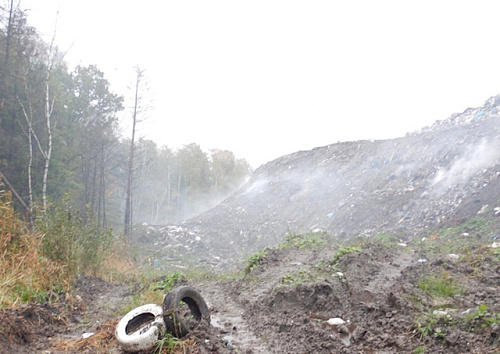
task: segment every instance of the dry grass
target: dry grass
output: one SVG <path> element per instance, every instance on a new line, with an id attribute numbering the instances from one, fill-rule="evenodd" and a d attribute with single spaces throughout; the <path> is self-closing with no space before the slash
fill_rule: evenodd
<path id="1" fill-rule="evenodd" d="M 100 353 L 107 352 L 111 349 L 119 347 L 115 335 L 115 329 L 119 320 L 112 320 L 101 325 L 98 331 L 88 338 L 61 340 L 56 341 L 53 346 L 56 350 L 72 353 L 77 353 L 86 350 L 90 352 L 96 352 Z"/>
<path id="2" fill-rule="evenodd" d="M 65 268 L 59 264 L 49 260 L 40 254 L 40 245 L 43 235 L 31 234 L 16 214 L 14 208 L 8 195 L 4 195 L 0 200 L 0 307 L 11 307 L 22 302 L 33 301 L 49 296 L 53 289 L 57 286 L 61 291 L 69 287 L 68 275 Z"/>
<path id="3" fill-rule="evenodd" d="M 101 325 L 97 332 L 88 338 L 84 338 L 63 340 L 59 340 L 54 343 L 53 349 L 67 353 L 78 353 L 82 352 L 99 353 L 106 353 L 119 347 L 118 343 L 115 336 L 115 329 L 118 323 L 118 320 L 112 320 Z M 191 338 L 192 339 L 181 340 L 177 340 L 170 345 L 164 345 L 163 348 L 152 348 L 148 353 L 163 354 L 193 354 L 198 353 L 197 346 L 195 340 Z"/>
<path id="4" fill-rule="evenodd" d="M 108 281 L 123 281 L 131 278 L 133 279 L 138 277 L 141 273 L 137 265 L 132 262 L 131 259 L 129 246 L 122 242 L 115 242 L 113 245 L 113 249 L 104 262 L 97 276 L 98 276 Z"/>

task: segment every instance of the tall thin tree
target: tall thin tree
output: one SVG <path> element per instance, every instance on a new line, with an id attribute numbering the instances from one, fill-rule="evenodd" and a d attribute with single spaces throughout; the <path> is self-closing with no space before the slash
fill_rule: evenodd
<path id="1" fill-rule="evenodd" d="M 142 70 L 136 65 L 135 72 L 136 76 L 135 85 L 134 100 L 132 116 L 132 133 L 130 145 L 130 152 L 129 157 L 128 172 L 125 207 L 124 229 L 124 233 L 128 241 L 130 241 L 132 233 L 133 217 L 133 182 L 135 143 L 135 137 L 138 123 L 143 122 L 139 118 L 139 113 L 144 113 L 147 107 L 143 105 L 144 94 L 141 90 L 145 89 L 144 70 Z"/>

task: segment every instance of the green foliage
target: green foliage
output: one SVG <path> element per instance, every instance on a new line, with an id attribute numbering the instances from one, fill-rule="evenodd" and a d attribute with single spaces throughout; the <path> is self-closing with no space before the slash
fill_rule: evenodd
<path id="1" fill-rule="evenodd" d="M 492 223 L 492 220 L 485 217 L 477 216 L 470 219 L 463 224 L 453 228 L 444 229 L 440 229 L 437 236 L 446 238 L 451 237 L 455 238 L 463 233 L 468 233 L 474 236 L 480 236 L 488 232 L 490 227 Z"/>
<path id="2" fill-rule="evenodd" d="M 395 236 L 390 234 L 384 233 L 380 233 L 376 235 L 375 235 L 373 239 L 375 242 L 386 243 L 393 243 L 398 242 L 398 238 Z"/>
<path id="3" fill-rule="evenodd" d="M 325 245 L 326 243 L 325 237 L 326 233 L 324 232 L 310 232 L 305 234 L 293 233 L 289 233 L 285 238 L 284 242 L 279 245 L 279 248 L 296 248 L 300 249 L 315 248 Z"/>
<path id="4" fill-rule="evenodd" d="M 113 236 L 110 230 L 100 228 L 94 223 L 84 224 L 78 212 L 74 212 L 67 201 L 63 200 L 60 206 L 53 206 L 44 214 L 38 219 L 36 225 L 38 230 L 44 234 L 41 246 L 41 250 L 42 254 L 51 260 L 64 264 L 67 268 L 70 274 L 88 273 L 95 274 L 99 269 L 109 253 L 113 240 Z"/>
<path id="5" fill-rule="evenodd" d="M 346 247 L 342 247 L 330 258 L 330 262 L 329 262 L 331 266 L 337 266 L 339 262 L 345 255 L 361 251 L 361 247 L 355 246 L 344 246 Z"/>
<path id="6" fill-rule="evenodd" d="M 429 336 L 433 336 L 437 338 L 444 338 L 446 335 L 446 328 L 454 325 L 453 320 L 448 316 L 437 316 L 433 314 L 424 314 L 417 317 L 415 325 L 418 332 L 424 337 Z"/>
<path id="7" fill-rule="evenodd" d="M 44 303 L 49 299 L 49 295 L 47 291 L 43 289 L 29 288 L 24 288 L 22 287 L 17 289 L 20 296 L 21 301 L 25 303 L 40 303 L 40 304 Z"/>
<path id="8" fill-rule="evenodd" d="M 280 285 L 293 285 L 302 284 L 306 282 L 314 280 L 314 277 L 309 273 L 303 270 L 302 270 L 297 273 L 283 276 L 280 280 Z"/>
<path id="9" fill-rule="evenodd" d="M 418 282 L 418 288 L 422 290 L 427 294 L 432 297 L 440 297 L 445 298 L 452 297 L 456 295 L 461 293 L 461 290 L 454 279 L 448 276 L 445 272 L 440 276 L 430 276 L 422 278 Z"/>
<path id="10" fill-rule="evenodd" d="M 419 346 L 414 349 L 412 353 L 415 354 L 424 354 L 426 351 L 426 347 L 424 346 Z"/>
<path id="11" fill-rule="evenodd" d="M 463 322 L 466 329 L 471 332 L 476 332 L 481 329 L 488 328 L 495 324 L 500 324 L 500 313 L 491 313 L 485 304 L 481 304 L 477 309 L 477 310 L 473 312 L 466 315 Z"/>
<path id="12" fill-rule="evenodd" d="M 172 334 L 168 332 L 159 337 L 162 339 L 158 339 L 155 343 L 153 349 L 153 353 L 155 354 L 168 353 L 173 353 L 175 349 L 181 345 L 181 341 Z"/>
<path id="13" fill-rule="evenodd" d="M 246 274 L 250 273 L 253 269 L 257 268 L 260 264 L 262 264 L 267 254 L 267 250 L 260 250 L 248 258 L 247 264 L 244 270 L 245 275 Z"/>
<path id="14" fill-rule="evenodd" d="M 173 273 L 162 278 L 162 279 L 152 283 L 149 287 L 154 291 L 160 291 L 164 293 L 169 293 L 167 292 L 171 291 L 174 286 L 179 283 L 186 280 L 186 276 L 179 272 L 175 272 Z"/>

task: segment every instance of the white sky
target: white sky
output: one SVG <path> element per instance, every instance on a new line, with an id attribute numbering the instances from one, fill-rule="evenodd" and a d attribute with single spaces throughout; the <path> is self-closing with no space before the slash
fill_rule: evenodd
<path id="1" fill-rule="evenodd" d="M 344 1 L 328 0 L 225 0 L 194 0 L 190 1 L 154 0 L 21 0 L 21 7 L 31 9 L 28 22 L 50 38 L 54 28 L 57 9 L 59 14 L 56 42 L 63 51 L 71 47 L 66 59 L 70 64 L 97 65 L 110 81 L 114 92 L 131 97 L 132 93 L 125 88 L 133 82 L 135 64 L 146 70 L 151 88 L 149 92 L 155 108 L 143 124 L 140 134 L 172 149 L 194 142 L 206 151 L 213 148 L 230 150 L 239 158 L 245 158 L 254 167 L 286 154 L 342 141 L 399 137 L 468 108 L 482 105 L 489 97 L 500 93 L 500 1 L 424 0 L 417 1 L 357 0 Z"/>

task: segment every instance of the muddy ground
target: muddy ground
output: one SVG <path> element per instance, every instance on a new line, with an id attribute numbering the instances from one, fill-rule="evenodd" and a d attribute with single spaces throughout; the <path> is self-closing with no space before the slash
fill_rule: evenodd
<path id="1" fill-rule="evenodd" d="M 439 240 L 426 239 L 427 245 L 403 244 L 398 241 L 385 242 L 363 241 L 353 246 L 340 245 L 327 237 L 318 244 L 307 244 L 301 248 L 286 245 L 267 250 L 248 274 L 242 269 L 224 280 L 200 280 L 188 283 L 202 294 L 211 311 L 211 325 L 200 324 L 187 338 L 195 341 L 186 350 L 193 353 L 476 353 L 496 353 L 500 351 L 500 254 L 487 237 L 471 240 L 459 239 L 460 246 L 450 248 L 463 253 L 441 253 L 449 248 L 437 247 Z M 108 283 L 97 278 L 85 277 L 78 280 L 75 294 L 51 305 L 32 305 L 0 312 L 4 334 L 0 340 L 3 353 L 92 353 L 96 352 L 121 353 L 113 334 L 115 325 L 120 318 L 117 313 L 127 305 L 135 291 L 130 286 Z M 432 277 L 449 279 L 459 291 L 448 296 L 436 296 L 423 290 L 418 282 Z M 346 323 L 329 325 L 328 319 L 340 318 Z M 83 333 L 96 333 L 87 339 L 82 339 Z"/>

